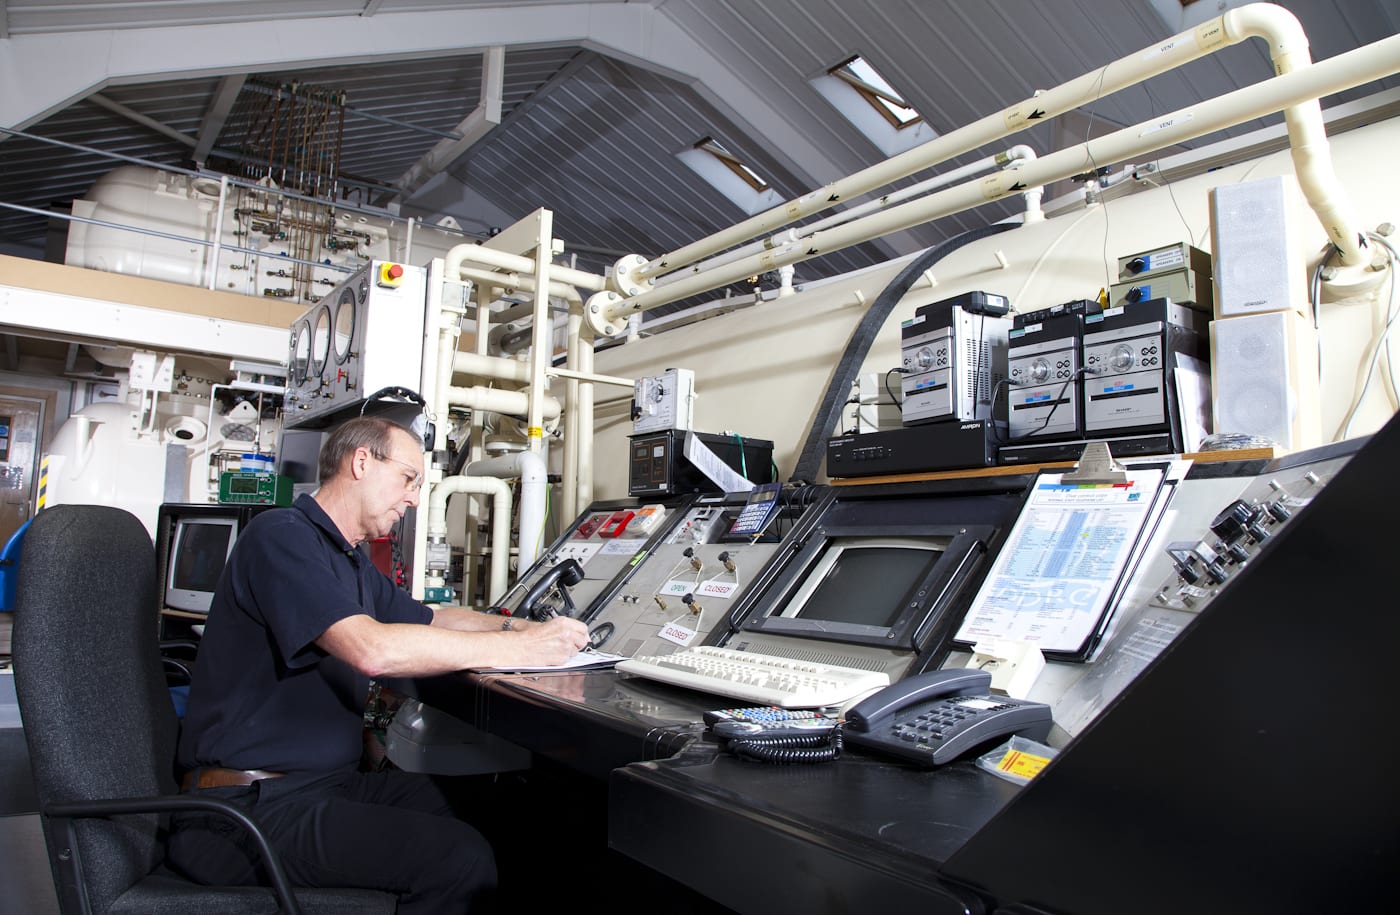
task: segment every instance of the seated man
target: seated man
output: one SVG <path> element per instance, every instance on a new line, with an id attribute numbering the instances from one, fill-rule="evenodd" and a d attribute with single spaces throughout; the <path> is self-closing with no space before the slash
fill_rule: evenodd
<path id="1" fill-rule="evenodd" d="M 399 913 L 460 912 L 490 901 L 497 876 L 491 847 L 474 828 L 452 816 L 447 803 L 427 776 L 399 771 L 360 772 L 364 709 L 372 678 L 428 676 L 469 668 L 562 663 L 587 644 L 588 632 L 579 621 L 562 617 L 539 623 L 456 608 L 429 608 L 392 584 L 355 545 L 387 534 L 419 498 L 422 460 L 420 444 L 406 429 L 380 418 L 355 418 L 332 431 L 319 457 L 320 488 L 288 508 L 262 512 L 241 532 L 214 596 L 193 677 L 178 753 L 186 791 L 204 791 L 244 807 L 268 834 L 295 886 L 369 887 L 399 894 Z M 200 883 L 228 885 L 259 883 L 258 857 L 237 826 L 221 818 L 186 813 L 173 822 L 168 863 Z"/>

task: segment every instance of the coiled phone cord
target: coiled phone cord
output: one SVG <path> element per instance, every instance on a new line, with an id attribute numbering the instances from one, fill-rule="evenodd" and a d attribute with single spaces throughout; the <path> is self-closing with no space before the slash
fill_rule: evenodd
<path id="1" fill-rule="evenodd" d="M 831 761 L 840 758 L 843 743 L 841 728 L 837 726 L 828 734 L 799 735 L 782 737 L 729 739 L 727 749 L 737 757 L 782 764 Z"/>

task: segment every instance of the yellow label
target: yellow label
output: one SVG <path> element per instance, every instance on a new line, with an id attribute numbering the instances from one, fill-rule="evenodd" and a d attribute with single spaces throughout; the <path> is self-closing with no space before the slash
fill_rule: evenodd
<path id="1" fill-rule="evenodd" d="M 1006 753 L 996 766 L 1000 770 L 1027 779 L 1032 778 L 1040 772 L 1049 761 L 1048 758 L 1037 756 L 1019 751 L 1011 750 Z"/>
<path id="2" fill-rule="evenodd" d="M 533 438 L 542 438 L 543 434 L 543 430 L 542 427 L 534 426 L 528 427 L 528 437 Z"/>

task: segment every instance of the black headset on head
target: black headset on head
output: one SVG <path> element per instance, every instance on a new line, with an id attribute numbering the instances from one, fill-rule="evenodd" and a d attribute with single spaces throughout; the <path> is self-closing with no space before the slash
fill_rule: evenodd
<path id="1" fill-rule="evenodd" d="M 408 430 L 422 441 L 424 452 L 433 452 L 436 436 L 435 422 L 425 399 L 415 391 L 401 386 L 390 386 L 382 388 L 365 398 L 360 409 L 360 415 L 364 416 L 366 410 L 371 403 L 386 401 L 393 402 L 407 402 L 420 406 L 420 415 L 415 418 Z"/>

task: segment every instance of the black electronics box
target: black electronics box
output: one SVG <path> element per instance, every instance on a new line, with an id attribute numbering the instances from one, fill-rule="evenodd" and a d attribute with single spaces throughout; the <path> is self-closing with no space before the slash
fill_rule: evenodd
<path id="1" fill-rule="evenodd" d="M 1077 461 L 1091 441 L 1105 442 L 1114 458 L 1150 455 L 1170 454 L 1180 451 L 1170 433 L 1152 434 L 1066 441 L 1018 443 L 1005 446 L 999 449 L 998 458 L 1000 465 L 1034 464 L 1064 461 Z"/>
<path id="2" fill-rule="evenodd" d="M 983 419 L 969 421 L 933 423 L 829 439 L 827 443 L 827 475 L 833 478 L 919 473 L 992 466 L 996 464 L 998 446 L 1005 436 L 1005 425 Z"/>
<path id="3" fill-rule="evenodd" d="M 960 295 L 916 308 L 916 316 L 939 313 L 956 308 L 961 308 L 969 313 L 990 316 L 1003 316 L 1009 312 L 1009 300 L 1006 296 L 980 291 L 971 291 Z"/>
<path id="4" fill-rule="evenodd" d="M 713 434 L 675 430 L 630 435 L 629 480 L 628 495 L 633 496 L 669 495 L 698 492 L 720 492 L 722 488 L 685 456 L 685 436 L 694 436 L 724 464 L 741 476 L 756 484 L 774 482 L 773 441 L 730 434 Z"/>

